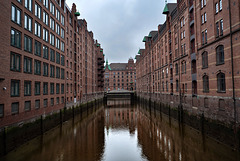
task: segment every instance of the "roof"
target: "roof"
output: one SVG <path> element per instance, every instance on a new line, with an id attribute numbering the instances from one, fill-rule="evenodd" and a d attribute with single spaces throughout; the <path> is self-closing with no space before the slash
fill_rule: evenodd
<path id="1" fill-rule="evenodd" d="M 177 7 L 177 3 L 167 3 L 164 8 L 163 13 L 163 14 L 167 14 L 170 13 L 171 14 L 173 10 Z"/>
<path id="2" fill-rule="evenodd" d="M 128 64 L 129 63 L 111 63 L 110 66 L 112 70 L 125 70 Z"/>

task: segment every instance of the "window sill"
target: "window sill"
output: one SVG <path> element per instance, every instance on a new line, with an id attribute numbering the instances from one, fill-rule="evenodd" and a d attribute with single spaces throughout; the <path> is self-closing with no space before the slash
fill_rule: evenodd
<path id="1" fill-rule="evenodd" d="M 217 93 L 226 93 L 226 91 L 217 91 Z"/>
<path id="2" fill-rule="evenodd" d="M 222 63 L 217 63 L 216 66 L 222 65 L 226 63 L 224 62 Z"/>

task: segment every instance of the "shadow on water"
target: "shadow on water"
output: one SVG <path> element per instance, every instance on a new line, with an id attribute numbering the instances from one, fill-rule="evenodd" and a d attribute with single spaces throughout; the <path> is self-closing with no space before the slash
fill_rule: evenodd
<path id="1" fill-rule="evenodd" d="M 108 100 L 106 107 L 94 108 L 79 115 L 57 127 L 47 132 L 42 136 L 28 142 L 24 145 L 11 152 L 6 156 L 0 160 L 13 161 L 11 160 L 30 161 L 51 161 L 56 160 L 69 161 L 73 160 L 96 161 L 140 161 L 138 160 L 160 161 L 239 161 L 239 153 L 205 136 L 200 132 L 182 124 L 175 120 L 163 114 L 154 108 L 150 108 L 145 104 L 136 104 L 132 106 L 130 100 Z"/>

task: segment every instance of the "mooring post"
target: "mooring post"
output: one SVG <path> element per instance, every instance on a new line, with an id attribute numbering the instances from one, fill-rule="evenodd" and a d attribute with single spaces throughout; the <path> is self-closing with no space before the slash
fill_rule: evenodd
<path id="1" fill-rule="evenodd" d="M 40 124 L 40 128 L 41 132 L 40 130 L 42 136 L 43 134 L 43 118 L 41 114 Z"/>
<path id="2" fill-rule="evenodd" d="M 7 127 L 4 127 L 3 132 L 3 152 L 5 156 L 7 153 L 7 139 L 6 141 L 7 137 Z"/>

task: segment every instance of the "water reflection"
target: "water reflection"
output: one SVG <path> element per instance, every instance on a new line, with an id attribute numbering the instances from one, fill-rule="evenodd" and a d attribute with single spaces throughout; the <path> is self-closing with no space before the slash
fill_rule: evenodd
<path id="1" fill-rule="evenodd" d="M 129 105 L 122 105 L 120 106 L 102 107 L 96 111 L 89 112 L 79 116 L 73 120 L 69 121 L 62 126 L 50 131 L 42 137 L 37 138 L 7 155 L 3 160 L 42 161 L 69 161 L 73 160 L 94 161 L 148 161 L 234 161 L 239 161 L 239 154 L 224 146 L 208 138 L 203 137 L 200 133 L 186 126 L 181 126 L 175 121 L 153 110 L 149 111 L 144 106 L 136 105 L 134 108 Z"/>

